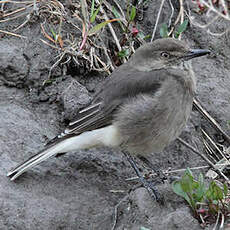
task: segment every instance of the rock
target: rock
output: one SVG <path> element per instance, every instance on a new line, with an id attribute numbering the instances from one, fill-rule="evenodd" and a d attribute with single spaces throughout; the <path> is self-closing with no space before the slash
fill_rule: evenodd
<path id="1" fill-rule="evenodd" d="M 90 97 L 88 92 L 86 88 L 76 80 L 69 76 L 67 80 L 61 84 L 59 84 L 59 99 L 62 103 L 64 108 L 64 119 L 69 120 L 73 120 L 79 110 L 88 104 L 90 100 Z"/>
<path id="2" fill-rule="evenodd" d="M 128 206 L 130 206 L 129 211 L 122 212 L 125 213 L 118 218 L 122 226 L 124 226 L 128 229 L 134 230 L 139 229 L 139 230 L 143 227 L 150 230 L 163 230 L 168 229 L 172 230 L 176 229 L 185 230 L 197 230 L 201 228 L 198 222 L 192 215 L 190 207 L 185 207 L 186 202 L 178 196 L 172 192 L 171 185 L 165 185 L 167 184 L 158 186 L 158 188 L 165 198 L 165 204 L 163 205 L 156 202 L 152 200 L 146 189 L 142 187 L 135 190 L 131 193 L 129 202 L 124 205 L 122 209 L 127 209 Z"/>
<path id="3" fill-rule="evenodd" d="M 23 53 L 21 49 L 15 45 L 13 45 L 7 41 L 1 41 L 0 44 L 0 80 L 5 84 L 9 86 L 12 86 L 21 88 L 28 77 L 29 67 L 28 61 L 26 57 Z"/>

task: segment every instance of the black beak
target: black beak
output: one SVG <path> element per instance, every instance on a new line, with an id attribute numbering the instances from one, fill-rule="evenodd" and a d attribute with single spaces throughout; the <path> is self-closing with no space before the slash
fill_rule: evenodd
<path id="1" fill-rule="evenodd" d="M 198 57 L 206 55 L 211 53 L 211 51 L 204 49 L 191 49 L 186 55 L 185 53 L 184 59 L 187 60 Z"/>

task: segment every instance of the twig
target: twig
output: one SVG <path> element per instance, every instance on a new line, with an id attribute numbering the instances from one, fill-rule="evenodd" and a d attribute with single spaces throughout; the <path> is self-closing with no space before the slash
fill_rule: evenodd
<path id="1" fill-rule="evenodd" d="M 221 3 L 224 9 L 224 11 L 227 17 L 229 18 L 228 8 L 225 3 L 224 0 L 220 0 Z"/>
<path id="2" fill-rule="evenodd" d="M 201 131 L 203 134 L 210 142 L 213 146 L 220 154 L 228 163 L 230 163 L 224 154 L 219 148 L 216 144 L 206 132 L 202 129 L 201 130 Z"/>
<path id="3" fill-rule="evenodd" d="M 4 18 L 12 15 L 20 12 L 25 10 L 29 7 L 33 5 L 31 3 L 29 6 L 17 9 L 9 13 L 4 13 L 3 16 Z"/>
<path id="4" fill-rule="evenodd" d="M 122 15 L 122 20 L 120 20 L 121 24 L 122 22 L 127 29 L 127 27 L 128 23 L 126 19 L 125 20 L 125 15 L 121 8 L 120 6 L 119 8 L 119 4 L 115 1 L 116 4 L 120 11 Z M 107 9 L 111 11 L 112 13 L 112 7 L 107 1 L 103 0 L 103 2 Z M 146 42 L 145 40 L 139 37 L 134 38 L 137 40 L 139 40 L 137 41 L 141 44 L 145 44 Z M 133 49 L 133 47 L 130 48 Z"/>
<path id="5" fill-rule="evenodd" d="M 213 230 L 216 230 L 219 220 L 220 216 L 220 212 L 221 214 L 220 210 L 218 210 L 218 214 L 215 225 L 214 226 Z"/>
<path id="6" fill-rule="evenodd" d="M 125 19 L 125 15 L 124 12 L 121 7 L 118 3 L 119 2 L 115 1 L 114 2 L 118 8 L 121 13 L 123 18 Z"/>
<path id="7" fill-rule="evenodd" d="M 119 41 L 113 28 L 110 22 L 108 25 L 111 33 L 114 39 L 116 44 L 119 51 L 123 50 L 122 49 L 120 45 Z M 109 19 L 106 13 L 103 8 L 102 6 L 100 9 L 100 10 L 104 16 L 104 18 L 107 22 Z M 100 4 L 100 1 L 98 0 L 95 1 L 99 4 Z"/>
<path id="8" fill-rule="evenodd" d="M 25 13 L 23 13 L 14 17 L 6 19 L 0 20 L 0 23 L 10 21 L 20 17 L 24 16 L 28 14 L 26 11 Z"/>
<path id="9" fill-rule="evenodd" d="M 7 3 L 20 4 L 29 4 L 34 2 L 32 1 L 17 1 L 5 0 L 1 0 L 0 4 L 1 3 L 2 4 L 3 3 Z"/>
<path id="10" fill-rule="evenodd" d="M 38 39 L 41 41 L 45 44 L 49 46 L 54 49 L 60 50 L 61 52 L 61 48 L 54 46 L 50 44 L 46 41 L 42 39 Z"/>
<path id="11" fill-rule="evenodd" d="M 221 16 L 217 15 L 210 20 L 209 21 L 208 23 L 204 24 L 203 25 L 195 21 L 193 16 L 191 16 L 191 14 L 190 9 L 189 11 L 188 9 L 189 13 L 185 11 L 187 17 L 188 17 L 191 24 L 202 29 L 204 29 L 208 27 L 212 24 L 220 18 L 220 17 Z M 222 32 L 216 33 L 212 32 L 209 28 L 207 29 L 207 33 L 213 36 L 222 36 L 228 32 L 230 30 L 228 29 Z"/>
<path id="12" fill-rule="evenodd" d="M 48 79 L 50 79 L 52 71 L 57 65 L 58 67 L 58 65 L 62 60 L 66 53 L 65 50 L 60 56 L 60 57 L 50 68 L 48 75 Z"/>
<path id="13" fill-rule="evenodd" d="M 218 36 L 220 37 L 227 33 L 229 31 L 230 31 L 229 29 L 225 30 L 224 32 L 216 33 L 210 31 L 210 29 L 207 29 L 207 33 L 213 36 L 219 37 Z"/>
<path id="14" fill-rule="evenodd" d="M 18 30 L 28 23 L 30 20 L 30 14 L 28 14 L 26 18 L 27 18 L 24 22 L 13 30 L 13 31 L 17 31 Z"/>
<path id="15" fill-rule="evenodd" d="M 184 145 L 190 149 L 195 153 L 197 154 L 205 160 L 214 170 L 215 171 L 217 172 L 219 176 L 223 177 L 226 181 L 230 181 L 229 180 L 220 170 L 216 168 L 214 164 L 203 154 L 199 152 L 199 151 L 189 144 L 182 139 L 178 137 L 177 140 L 181 142 Z"/>
<path id="16" fill-rule="evenodd" d="M 221 222 L 219 230 L 220 228 L 220 230 L 224 229 L 224 225 L 225 217 L 223 213 L 221 211 Z"/>
<path id="17" fill-rule="evenodd" d="M 221 17 L 229 21 L 230 20 L 229 16 L 225 15 L 217 10 L 217 8 L 216 10 L 212 4 L 211 5 L 206 2 L 207 1 L 201 0 L 200 1 L 200 3 L 204 5 L 209 9 L 214 12 Z"/>
<path id="18" fill-rule="evenodd" d="M 155 25 L 152 33 L 151 42 L 153 42 L 155 35 L 156 31 L 159 21 L 159 20 L 161 13 L 165 0 L 162 0 L 161 3 L 161 5 L 160 5 L 157 17 Z"/>
<path id="19" fill-rule="evenodd" d="M 0 30 L 0 33 L 8 34 L 9 35 L 22 38 L 26 39 L 27 37 L 17 34 L 11 32 Z"/>
<path id="20" fill-rule="evenodd" d="M 97 70 L 99 72 L 103 71 L 104 72 L 108 72 L 106 73 L 110 74 L 109 69 L 110 65 L 107 65 L 95 54 L 92 56 L 98 61 L 102 64 L 100 65 L 103 65 L 104 68 L 100 68 L 96 69 L 94 66 L 94 70 Z"/>
<path id="21" fill-rule="evenodd" d="M 193 101 L 193 103 L 194 107 L 209 121 L 217 131 L 221 132 L 221 133 L 226 141 L 230 144 L 230 137 L 228 135 L 215 120 L 215 119 L 211 117 L 208 113 L 195 98 Z"/>
<path id="22" fill-rule="evenodd" d="M 194 21 L 193 17 L 191 16 L 187 13 L 186 14 L 187 18 L 188 17 L 191 24 L 198 27 L 203 29 L 206 28 L 215 22 L 219 17 L 218 15 L 216 16 L 207 23 L 203 25 L 199 23 Z"/>
<path id="23" fill-rule="evenodd" d="M 175 170 L 165 170 L 166 173 L 174 173 L 186 171 L 188 169 L 179 169 Z M 211 168 L 210 167 L 209 165 L 204 165 L 206 166 L 202 166 L 189 168 L 191 170 L 198 170 L 207 168 Z M 225 164 L 215 164 L 215 167 L 225 166 L 229 166 L 230 164 L 223 163 Z"/>
<path id="24" fill-rule="evenodd" d="M 168 27 L 170 27 L 171 26 L 172 18 L 174 14 L 174 8 L 172 3 L 171 0 L 168 0 L 171 8 L 171 13 L 170 17 L 168 21 Z"/>
<path id="25" fill-rule="evenodd" d="M 181 2 L 180 5 L 180 9 L 179 14 L 178 14 L 173 26 L 169 32 L 168 35 L 169 37 L 173 32 L 174 30 L 176 25 L 177 25 L 182 15 L 180 14 L 182 14 L 181 7 Z"/>
<path id="26" fill-rule="evenodd" d="M 183 23 L 184 19 L 184 13 L 183 0 L 179 0 L 180 4 L 180 9 L 179 13 L 181 20 L 181 25 Z M 181 40 L 182 33 L 180 33 L 180 35 L 178 37 L 179 40 Z"/>
<path id="27" fill-rule="evenodd" d="M 203 224 L 205 223 L 205 222 L 202 215 L 200 213 L 199 215 L 200 219 Z"/>
<path id="28" fill-rule="evenodd" d="M 216 162 L 217 159 L 218 161 L 221 160 L 219 156 L 217 156 L 217 155 L 210 146 L 208 142 L 204 139 L 203 138 L 203 143 L 205 147 L 209 154 L 208 156 L 210 157 L 213 162 Z M 214 155 L 216 158 L 215 160 L 213 157 Z"/>

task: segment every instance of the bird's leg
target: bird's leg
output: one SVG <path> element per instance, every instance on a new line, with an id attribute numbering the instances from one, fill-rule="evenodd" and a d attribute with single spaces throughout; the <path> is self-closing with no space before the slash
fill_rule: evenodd
<path id="1" fill-rule="evenodd" d="M 167 176 L 161 171 L 163 170 L 156 169 L 154 165 L 146 158 L 143 156 L 138 156 L 139 159 L 145 163 L 148 167 L 154 171 L 154 173 L 156 173 L 158 178 L 160 178 L 160 181 L 163 182 L 167 179 Z"/>
<path id="2" fill-rule="evenodd" d="M 151 169 L 157 174 L 157 178 L 159 178 L 161 183 L 163 182 L 164 183 L 166 179 L 170 184 L 174 181 L 179 179 L 179 177 L 175 176 L 169 176 L 165 174 L 162 170 L 158 169 L 156 169 L 154 165 L 146 158 L 142 156 L 138 156 L 138 158 L 142 161 Z"/>
<path id="3" fill-rule="evenodd" d="M 139 178 L 140 181 L 144 187 L 148 192 L 153 199 L 159 202 L 159 201 L 161 202 L 163 201 L 161 196 L 160 195 L 158 191 L 154 186 L 153 184 L 149 182 L 143 177 L 136 164 L 132 156 L 131 157 L 129 153 L 123 151 L 123 153 L 126 157 L 129 162 Z"/>

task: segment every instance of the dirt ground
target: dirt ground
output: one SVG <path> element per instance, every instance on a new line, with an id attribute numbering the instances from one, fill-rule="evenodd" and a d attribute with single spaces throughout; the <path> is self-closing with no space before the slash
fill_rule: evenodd
<path id="1" fill-rule="evenodd" d="M 169 183 L 158 184 L 159 189 L 165 198 L 165 204 L 161 205 L 152 201 L 145 189 L 139 186 L 138 180 L 131 181 L 125 180 L 136 175 L 121 152 L 115 149 L 103 148 L 98 148 L 85 151 L 72 152 L 58 158 L 52 158 L 30 170 L 13 183 L 6 176 L 7 172 L 18 163 L 39 151 L 48 140 L 57 135 L 74 115 L 74 111 L 81 108 L 88 103 L 105 78 L 107 74 L 87 70 L 86 66 L 59 65 L 53 69 L 49 78 L 50 69 L 57 60 L 58 51 L 44 43 L 40 39 L 47 40 L 41 32 L 41 24 L 45 18 L 38 17 L 30 21 L 14 32 L 24 37 L 19 38 L 0 32 L 0 162 L 0 230 L 37 230 L 41 229 L 68 230 L 72 229 L 93 230 L 97 229 L 136 230 L 195 229 L 200 229 L 200 224 L 194 219 L 188 206 L 183 199 L 174 194 Z M 230 31 L 219 37 L 206 32 L 208 28 L 202 29 L 190 23 L 182 38 L 192 47 L 210 49 L 212 54 L 201 59 L 194 60 L 193 65 L 197 78 L 197 97 L 207 111 L 213 116 L 226 132 L 230 135 Z M 177 169 L 206 165 L 202 159 L 186 147 L 176 141 L 160 154 L 152 154 L 148 158 L 154 166 L 162 170 Z M 181 137 L 202 152 L 203 148 L 200 127 L 202 127 L 215 137 L 219 137 L 219 133 L 213 129 L 210 125 L 195 109 L 188 124 Z M 143 18 L 137 22 L 137 27 L 146 34 L 152 34 L 161 1 L 157 0 L 151 0 L 144 9 Z M 28 13 L 23 17 L 19 17 L 13 20 L 0 23 L 0 30 L 11 31 L 25 21 Z M 170 17 L 170 6 L 165 2 L 160 19 L 155 38 L 160 38 L 159 28 L 161 24 L 167 22 Z M 230 23 L 219 19 L 209 30 L 219 33 L 228 29 Z M 104 44 L 114 43 L 107 25 L 103 31 Z M 69 25 L 64 23 L 63 28 L 64 32 L 71 30 L 73 35 L 81 39 L 81 33 L 76 31 Z M 200 23 L 205 23 L 209 20 L 203 14 L 197 14 L 196 20 Z M 8 3 L 4 7 L 9 10 L 16 6 Z M 138 165 L 145 172 L 144 165 L 138 160 Z M 67 1 L 59 1 L 67 8 Z M 179 5 L 175 5 L 175 16 Z M 125 4 L 121 0 L 120 4 L 125 8 Z M 70 9 L 67 15 L 71 17 Z"/>

